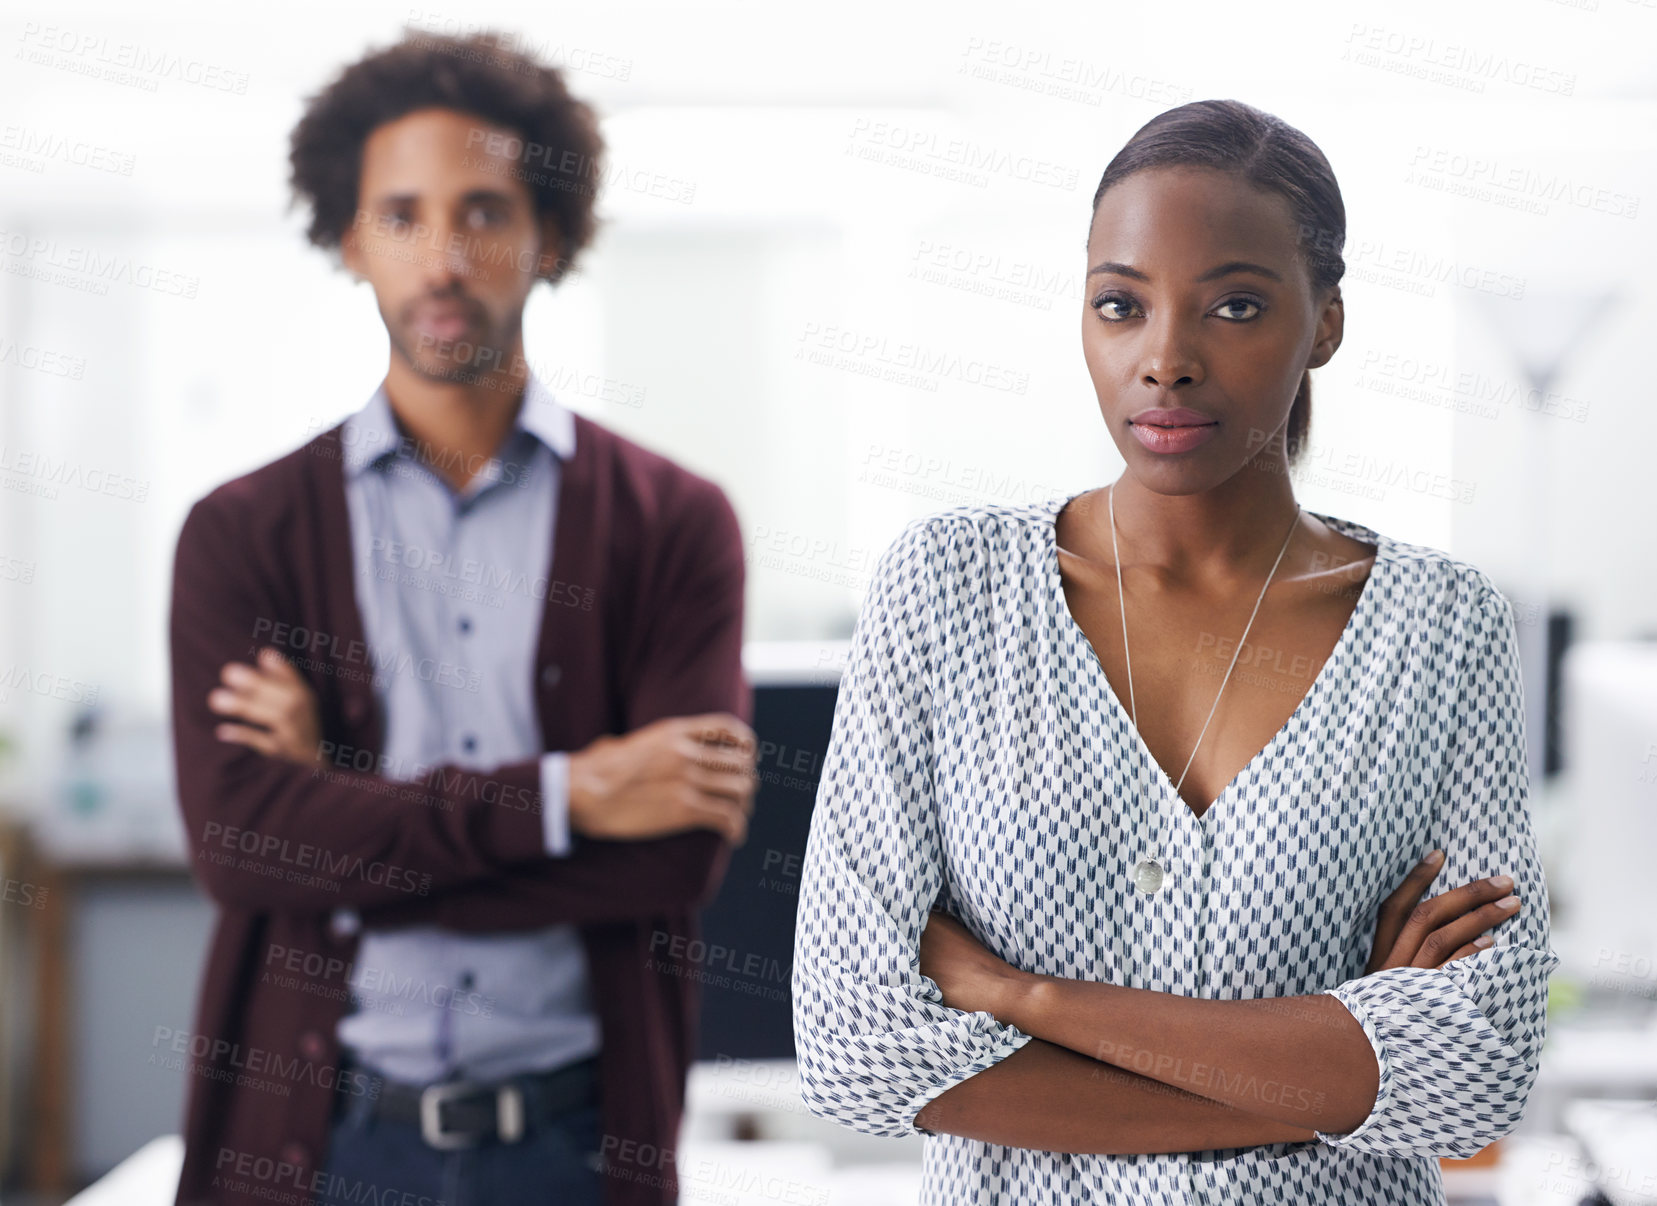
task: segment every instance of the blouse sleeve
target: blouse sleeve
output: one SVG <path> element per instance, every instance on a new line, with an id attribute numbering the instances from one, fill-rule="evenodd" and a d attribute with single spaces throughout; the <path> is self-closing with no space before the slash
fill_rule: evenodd
<path id="1" fill-rule="evenodd" d="M 793 1021 L 803 1099 L 814 1113 L 866 1134 L 893 1137 L 920 1132 L 915 1115 L 935 1096 L 1013 1053 L 1033 1037 L 984 1013 L 947 1008 L 936 982 L 918 972 L 919 936 L 944 880 L 932 779 L 933 725 L 938 666 L 927 520 L 907 527 L 880 560 L 853 635 L 850 656 L 839 690 L 803 864 L 792 975 Z"/>
<path id="2" fill-rule="evenodd" d="M 1520 912 L 1490 930 L 1495 945 L 1437 968 L 1394 968 L 1344 982 L 1326 992 L 1340 1000 L 1361 1025 L 1371 1044 L 1381 1073 L 1376 1101 L 1370 1115 L 1350 1133 L 1316 1133 L 1327 1144 L 1373 1154 L 1469 1157 L 1517 1127 L 1536 1077 L 1545 1034 L 1548 980 L 1560 961 L 1550 946 L 1548 893 L 1529 818 L 1529 781 L 1516 628 L 1511 603 L 1492 588 L 1475 607 L 1454 713 L 1445 719 L 1450 746 L 1436 804 L 1436 844 L 1447 858 L 1429 893 L 1434 895 L 1479 878 L 1509 873 L 1521 902 Z"/>

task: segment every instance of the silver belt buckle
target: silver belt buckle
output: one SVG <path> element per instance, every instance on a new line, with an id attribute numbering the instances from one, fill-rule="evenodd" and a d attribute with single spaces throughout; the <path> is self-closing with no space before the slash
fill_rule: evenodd
<path id="1" fill-rule="evenodd" d="M 500 1142 L 508 1144 L 517 1142 L 524 1134 L 524 1113 L 522 1092 L 517 1086 L 509 1083 L 491 1087 L 474 1082 L 452 1081 L 426 1086 L 422 1092 L 420 1102 L 421 1137 L 429 1146 L 442 1150 L 455 1150 L 476 1146 L 477 1137 L 463 1133 L 452 1133 L 442 1129 L 441 1106 L 448 1101 L 484 1093 L 494 1094 L 496 1105 L 496 1135 Z"/>

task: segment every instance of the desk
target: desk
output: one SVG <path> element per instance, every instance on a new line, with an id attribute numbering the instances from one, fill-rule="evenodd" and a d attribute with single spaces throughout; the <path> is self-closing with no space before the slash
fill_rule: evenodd
<path id="1" fill-rule="evenodd" d="M 156 1026 L 187 1032 L 193 1024 L 196 992 L 214 918 L 214 908 L 190 878 L 188 864 L 172 860 L 55 860 L 43 855 L 35 859 L 33 874 L 46 890 L 46 904 L 36 921 L 36 1063 L 31 1082 L 33 1164 L 28 1182 L 39 1192 L 60 1197 L 113 1166 L 149 1139 L 180 1129 L 184 1107 L 185 1073 L 149 1065 Z"/>

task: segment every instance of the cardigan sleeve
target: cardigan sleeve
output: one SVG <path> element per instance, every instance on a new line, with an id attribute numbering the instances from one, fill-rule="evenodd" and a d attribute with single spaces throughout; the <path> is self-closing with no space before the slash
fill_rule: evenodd
<path id="1" fill-rule="evenodd" d="M 931 783 L 938 665 L 928 529 L 924 520 L 911 524 L 881 558 L 856 625 L 849 659 L 839 691 L 802 870 L 792 977 L 793 1019 L 803 1098 L 814 1113 L 866 1134 L 884 1136 L 914 1134 L 916 1114 L 935 1096 L 1013 1053 L 1033 1037 L 984 1013 L 947 1008 L 936 982 L 918 972 L 920 935 L 945 874 Z"/>
<path id="2" fill-rule="evenodd" d="M 1450 745 L 1436 803 L 1436 831 L 1429 843 L 1445 850 L 1446 862 L 1430 890 L 1434 895 L 1474 879 L 1511 874 L 1521 910 L 1491 930 L 1494 946 L 1436 968 L 1392 968 L 1326 989 L 1353 1014 L 1371 1043 L 1381 1076 L 1372 1112 L 1356 1129 L 1343 1134 L 1316 1132 L 1327 1145 L 1375 1154 L 1469 1157 L 1517 1127 L 1536 1077 L 1545 1034 L 1548 979 L 1561 960 L 1550 947 L 1548 894 L 1531 827 L 1522 685 L 1512 605 L 1491 587 L 1472 608 L 1467 647 L 1448 730 Z"/>

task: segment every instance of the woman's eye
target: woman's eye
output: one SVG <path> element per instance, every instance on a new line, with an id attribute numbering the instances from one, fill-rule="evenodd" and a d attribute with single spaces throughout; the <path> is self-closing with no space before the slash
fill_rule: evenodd
<path id="1" fill-rule="evenodd" d="M 1091 304 L 1102 319 L 1109 322 L 1120 322 L 1131 316 L 1131 309 L 1135 304 L 1132 299 L 1120 294 L 1106 294 L 1094 300 Z"/>
<path id="2" fill-rule="evenodd" d="M 1242 321 L 1256 317 L 1263 309 L 1260 303 L 1250 298 L 1240 297 L 1226 300 L 1216 309 L 1229 319 Z M 1252 311 L 1245 313 L 1236 313 L 1234 307 L 1252 307 Z"/>

